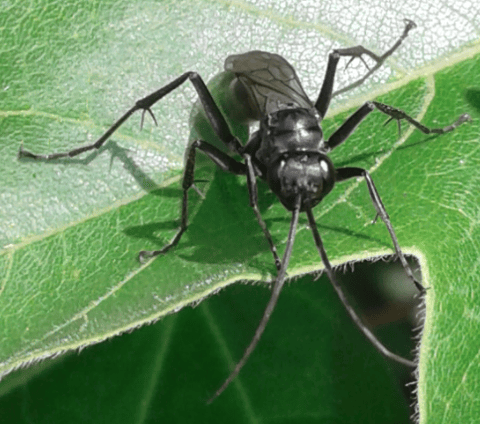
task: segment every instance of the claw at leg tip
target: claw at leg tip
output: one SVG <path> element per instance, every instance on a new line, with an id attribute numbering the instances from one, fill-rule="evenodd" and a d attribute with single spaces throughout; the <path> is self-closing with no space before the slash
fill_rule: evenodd
<path id="1" fill-rule="evenodd" d="M 149 251 L 145 251 L 143 250 L 139 252 L 138 257 L 138 261 L 142 264 L 144 264 L 147 260 L 151 256 Z"/>
<path id="2" fill-rule="evenodd" d="M 405 18 L 404 21 L 408 30 L 416 28 L 417 26 L 414 21 L 411 20 L 407 18 Z"/>

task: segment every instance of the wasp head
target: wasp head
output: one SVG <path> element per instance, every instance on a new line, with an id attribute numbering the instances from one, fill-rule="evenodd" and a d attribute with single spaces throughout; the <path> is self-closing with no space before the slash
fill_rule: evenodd
<path id="1" fill-rule="evenodd" d="M 306 207 L 311 208 L 320 202 L 332 189 L 334 185 L 334 167 L 331 161 L 325 154 L 319 153 L 303 153 L 299 153 L 283 155 L 269 170 L 267 174 L 267 180 L 269 185 L 273 192 L 277 195 L 284 206 L 289 210 L 293 210 L 296 197 L 300 194 L 302 195 L 302 210 Z"/>

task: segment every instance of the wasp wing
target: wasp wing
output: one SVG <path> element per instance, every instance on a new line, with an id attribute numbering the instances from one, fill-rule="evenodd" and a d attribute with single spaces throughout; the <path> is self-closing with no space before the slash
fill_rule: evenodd
<path id="1" fill-rule="evenodd" d="M 282 109 L 289 108 L 305 108 L 309 109 L 314 107 L 312 103 L 304 91 L 293 67 L 282 57 L 278 55 L 261 51 L 253 51 L 242 54 L 229 56 L 224 63 L 225 70 L 235 73 L 238 79 L 242 84 L 247 93 L 251 108 L 253 108 L 257 119 L 266 114 L 270 114 Z"/>

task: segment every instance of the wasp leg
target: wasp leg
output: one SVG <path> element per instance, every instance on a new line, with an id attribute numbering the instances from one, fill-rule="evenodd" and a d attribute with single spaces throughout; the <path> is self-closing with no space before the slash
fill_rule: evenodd
<path id="1" fill-rule="evenodd" d="M 148 259 L 165 253 L 178 244 L 183 234 L 186 230 L 188 226 L 188 192 L 194 183 L 194 177 L 196 153 L 197 149 L 201 151 L 209 157 L 218 167 L 224 171 L 239 175 L 245 175 L 247 171 L 246 166 L 242 163 L 237 161 L 212 145 L 202 140 L 196 140 L 189 146 L 187 156 L 182 185 L 183 191 L 183 195 L 181 207 L 181 222 L 180 227 L 176 234 L 170 242 L 159 250 L 151 251 L 140 251 L 139 256 L 140 263 Z"/>
<path id="2" fill-rule="evenodd" d="M 239 362 L 236 365 L 234 369 L 222 385 L 208 401 L 207 403 L 211 403 L 215 399 L 225 390 L 238 374 L 246 362 L 258 343 L 264 331 L 272 313 L 276 305 L 281 291 L 285 282 L 286 273 L 291 255 L 297 227 L 301 202 L 301 196 L 297 196 L 296 203 L 292 215 L 291 223 L 285 251 L 281 264 L 281 268 L 273 285 L 271 296 L 267 305 L 260 323 L 255 332 L 254 336 Z"/>
<path id="3" fill-rule="evenodd" d="M 363 105 L 355 112 L 332 134 L 328 140 L 324 142 L 324 147 L 327 152 L 329 152 L 342 143 L 348 138 L 357 127 L 375 108 L 372 102 L 367 102 Z"/>
<path id="4" fill-rule="evenodd" d="M 367 67 L 368 71 L 365 75 L 353 83 L 333 93 L 333 97 L 343 93 L 359 86 L 373 74 L 378 69 L 382 66 L 386 59 L 394 53 L 399 47 L 407 36 L 410 30 L 416 27 L 416 24 L 412 21 L 404 18 L 405 26 L 404 31 L 393 46 L 381 56 L 376 55 L 376 54 L 360 45 L 354 47 L 336 50 L 337 53 L 342 56 L 349 56 L 351 58 L 347 65 L 348 66 L 353 59 L 358 58 L 365 62 L 362 56 L 366 55 L 373 59 L 376 63 L 371 69 Z"/>
<path id="5" fill-rule="evenodd" d="M 381 56 L 376 55 L 376 54 L 360 45 L 354 47 L 342 49 L 337 49 L 330 53 L 328 61 L 327 68 L 322 87 L 315 105 L 322 119 L 325 115 L 328 109 L 332 97 L 336 96 L 360 85 L 375 72 L 394 51 L 400 46 L 402 42 L 407 36 L 409 31 L 416 27 L 415 22 L 405 19 L 406 24 L 404 31 L 392 48 L 390 49 Z M 364 77 L 338 91 L 333 92 L 334 79 L 338 62 L 341 56 L 350 56 L 351 58 L 347 65 L 355 58 L 359 58 L 364 62 L 362 55 L 366 54 L 376 61 L 376 65 L 367 72 Z"/>
<path id="6" fill-rule="evenodd" d="M 136 104 L 120 118 L 95 142 L 66 152 L 47 154 L 36 154 L 24 149 L 22 144 L 20 147 L 18 153 L 18 158 L 28 158 L 44 160 L 52 160 L 67 157 L 74 157 L 82 153 L 95 149 L 99 149 L 118 128 L 136 111 L 140 108 Z"/>
<path id="7" fill-rule="evenodd" d="M 453 123 L 442 128 L 430 128 L 425 126 L 411 117 L 401 110 L 385 104 L 374 101 L 372 102 L 367 102 L 356 111 L 336 130 L 324 144 L 323 148 L 328 152 L 335 148 L 346 140 L 363 120 L 371 112 L 376 108 L 390 117 L 387 123 L 392 120 L 397 120 L 400 129 L 400 121 L 404 119 L 426 134 L 443 134 L 452 131 L 465 122 L 472 120 L 468 114 L 463 114 Z"/>
<path id="8" fill-rule="evenodd" d="M 272 252 L 277 270 L 281 270 L 281 262 L 278 256 L 277 250 L 270 233 L 262 217 L 258 207 L 258 193 L 256 181 L 256 177 L 255 170 L 253 165 L 251 156 L 245 152 L 243 156 L 246 162 L 247 172 L 247 182 L 249 193 L 250 205 L 253 209 L 256 216 L 258 222 L 261 227 L 264 234 L 269 244 L 271 252 Z"/>
<path id="9" fill-rule="evenodd" d="M 425 126 L 401 110 L 385 104 L 374 101 L 373 100 L 372 104 L 379 110 L 390 117 L 385 124 L 386 124 L 393 120 L 397 120 L 399 132 L 400 134 L 400 121 L 405 120 L 414 126 L 421 131 L 426 134 L 443 134 L 452 131 L 465 122 L 471 120 L 471 117 L 466 113 L 461 115 L 455 122 L 450 125 L 446 126 L 442 128 L 430 128 Z"/>
<path id="10" fill-rule="evenodd" d="M 68 152 L 48 154 L 45 155 L 35 154 L 26 150 L 21 146 L 18 153 L 19 158 L 26 157 L 36 159 L 51 160 L 66 157 L 73 157 L 87 151 L 100 148 L 105 142 L 132 114 L 138 110 L 143 110 L 142 119 L 141 118 L 142 126 L 145 112 L 147 112 L 155 119 L 151 107 L 158 101 L 181 85 L 189 78 L 198 94 L 207 116 L 215 132 L 224 143 L 234 152 L 239 153 L 242 147 L 239 141 L 233 136 L 225 119 L 217 106 L 203 80 L 196 72 L 186 72 L 175 80 L 149 95 L 137 101 L 135 105 L 129 110 L 118 120 L 94 143 L 74 149 Z"/>
<path id="11" fill-rule="evenodd" d="M 317 110 L 319 114 L 321 119 L 323 119 L 328 109 L 332 96 L 334 80 L 337 66 L 338 62 L 340 58 L 340 54 L 336 51 L 330 53 L 328 59 L 327 68 L 322 85 L 322 87 L 317 100 L 314 106 Z"/>
<path id="12" fill-rule="evenodd" d="M 368 171 L 362 168 L 350 167 L 345 167 L 336 169 L 336 181 L 338 182 L 357 177 L 364 177 L 368 187 L 369 193 L 377 214 L 385 224 L 392 240 L 397 257 L 399 258 L 407 275 L 413 282 L 417 288 L 421 293 L 425 293 L 425 289 L 419 281 L 415 278 L 411 269 L 402 252 L 388 214 L 381 200 L 380 196 Z"/>
<path id="13" fill-rule="evenodd" d="M 328 276 L 337 294 L 348 313 L 356 325 L 378 351 L 388 358 L 405 365 L 412 367 L 417 366 L 414 362 L 393 353 L 386 348 L 365 325 L 350 304 L 347 298 L 343 292 L 339 283 L 335 278 L 331 265 L 329 261 L 316 225 L 315 219 L 310 208 L 306 210 L 310 227 L 312 231 L 317 249 L 320 255 Z"/>

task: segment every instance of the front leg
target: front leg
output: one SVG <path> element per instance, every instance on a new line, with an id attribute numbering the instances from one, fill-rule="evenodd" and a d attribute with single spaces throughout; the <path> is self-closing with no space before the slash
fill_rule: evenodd
<path id="1" fill-rule="evenodd" d="M 397 257 L 399 258 L 406 273 L 421 293 L 425 293 L 425 289 L 419 281 L 415 278 L 411 269 L 401 249 L 397 238 L 388 214 L 371 177 L 368 171 L 364 169 L 355 167 L 345 167 L 336 169 L 336 182 L 343 181 L 352 178 L 361 177 L 365 178 L 371 199 L 377 214 L 385 224 L 392 240 Z"/>
<path id="2" fill-rule="evenodd" d="M 229 156 L 214 146 L 202 140 L 196 140 L 189 146 L 187 156 L 182 185 L 183 193 L 181 208 L 181 222 L 180 227 L 171 241 L 159 250 L 149 251 L 140 251 L 139 256 L 140 263 L 148 259 L 165 253 L 178 244 L 183 234 L 186 230 L 188 226 L 188 192 L 194 183 L 194 175 L 197 149 L 201 151 L 205 154 L 221 169 L 227 172 L 239 175 L 245 175 L 247 170 L 245 165 Z"/>
<path id="3" fill-rule="evenodd" d="M 247 172 L 247 182 L 249 194 L 250 206 L 252 207 L 255 214 L 258 222 L 269 244 L 274 260 L 277 270 L 281 270 L 281 262 L 278 256 L 277 250 L 270 233 L 262 216 L 258 207 L 258 193 L 256 179 L 256 175 L 251 156 L 247 153 L 244 153 L 243 156 L 245 160 Z"/>
<path id="4" fill-rule="evenodd" d="M 355 324 L 378 351 L 386 357 L 404 365 L 414 368 L 416 367 L 415 362 L 400 356 L 392 352 L 385 347 L 368 328 L 362 321 L 350 303 L 347 296 L 344 293 L 341 286 L 336 279 L 330 262 L 327 255 L 321 238 L 317 228 L 316 222 L 311 209 L 306 210 L 311 230 L 319 253 L 330 281 L 340 300 L 343 304 L 347 312 L 350 316 Z"/>

